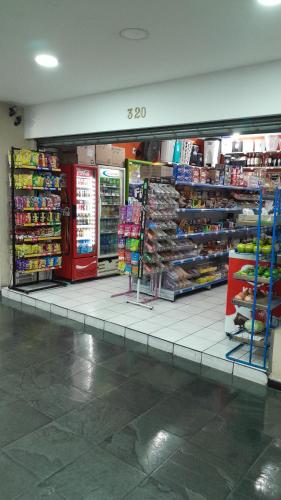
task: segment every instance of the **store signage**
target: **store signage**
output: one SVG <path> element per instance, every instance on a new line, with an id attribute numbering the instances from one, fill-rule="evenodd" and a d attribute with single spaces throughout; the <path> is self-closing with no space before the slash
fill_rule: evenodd
<path id="1" fill-rule="evenodd" d="M 101 175 L 104 177 L 116 177 L 114 178 L 120 177 L 120 171 L 116 169 L 104 169 L 101 171 Z"/>
<path id="2" fill-rule="evenodd" d="M 136 107 L 128 108 L 127 111 L 127 116 L 129 120 L 134 119 L 142 119 L 146 117 L 146 107 L 144 106 L 140 107 Z"/>

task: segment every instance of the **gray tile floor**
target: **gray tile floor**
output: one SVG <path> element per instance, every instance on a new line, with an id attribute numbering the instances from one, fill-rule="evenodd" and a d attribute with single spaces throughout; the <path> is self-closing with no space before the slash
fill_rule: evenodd
<path id="1" fill-rule="evenodd" d="M 181 359 L 168 363 L 169 358 L 162 360 L 164 353 L 156 353 L 154 358 L 140 352 L 141 344 L 120 345 L 125 340 L 109 333 L 102 341 L 100 332 L 73 322 L 6 301 L 0 309 L 0 500 L 62 500 L 210 500 L 281 499 L 281 393 L 237 380 L 228 384 L 227 374 L 209 371 L 204 379 L 198 372 L 198 366 Z"/>

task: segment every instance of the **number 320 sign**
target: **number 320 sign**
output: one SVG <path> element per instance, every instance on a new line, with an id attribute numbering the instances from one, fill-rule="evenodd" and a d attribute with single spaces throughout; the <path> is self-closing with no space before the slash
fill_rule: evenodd
<path id="1" fill-rule="evenodd" d="M 142 107 L 140 107 L 128 108 L 127 113 L 128 113 L 127 116 L 129 120 L 134 119 L 138 119 L 145 118 L 146 116 L 146 107 L 144 106 Z"/>

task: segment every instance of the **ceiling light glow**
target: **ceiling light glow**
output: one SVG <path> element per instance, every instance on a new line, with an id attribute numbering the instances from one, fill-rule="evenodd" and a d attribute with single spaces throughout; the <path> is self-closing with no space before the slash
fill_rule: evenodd
<path id="1" fill-rule="evenodd" d="M 281 0 L 258 0 L 258 4 L 259 3 L 264 6 L 271 7 L 278 6 L 276 5 L 281 5 Z"/>
<path id="2" fill-rule="evenodd" d="M 56 57 L 49 54 L 40 54 L 35 57 L 35 62 L 39 65 L 48 68 L 53 68 L 58 66 L 58 60 Z"/>
<path id="3" fill-rule="evenodd" d="M 149 34 L 150 33 L 146 30 L 141 28 L 126 28 L 122 30 L 121 30 L 119 34 L 121 37 L 130 40 L 142 40 L 148 38 Z"/>
<path id="4" fill-rule="evenodd" d="M 237 133 L 234 133 L 231 137 L 233 141 L 238 141 L 240 137 L 240 132 L 235 132 Z"/>

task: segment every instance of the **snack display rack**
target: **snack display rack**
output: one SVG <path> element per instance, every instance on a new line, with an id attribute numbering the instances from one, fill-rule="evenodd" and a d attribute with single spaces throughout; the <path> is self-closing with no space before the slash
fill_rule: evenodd
<path id="1" fill-rule="evenodd" d="M 52 279 L 52 271 L 60 268 L 62 260 L 61 247 L 61 198 L 60 194 L 61 188 L 60 170 L 57 156 L 53 154 L 17 148 L 11 148 L 10 155 L 11 212 L 11 239 L 12 261 L 12 281 L 11 288 L 26 293 L 62 285 Z"/>
<path id="2" fill-rule="evenodd" d="M 271 226 L 266 225 L 266 229 L 272 233 L 266 251 L 270 250 L 266 258 L 262 253 L 263 233 L 264 229 L 262 212 L 264 203 L 269 197 L 260 190 L 258 217 L 257 215 L 257 236 L 255 246 L 255 256 L 251 263 L 244 265 L 237 271 L 233 272 L 234 267 L 230 266 L 231 279 L 245 282 L 243 288 L 236 296 L 232 292 L 231 299 L 233 304 L 237 306 L 234 323 L 237 327 L 232 333 L 228 333 L 229 337 L 239 343 L 225 355 L 228 359 L 237 363 L 267 371 L 268 367 L 268 353 L 272 328 L 276 326 L 281 315 L 281 270 L 278 266 L 281 240 L 280 224 L 281 204 L 281 189 L 275 189 L 272 210 L 273 214 Z M 228 294 L 228 302 L 231 293 L 229 289 Z M 233 285 L 229 284 L 229 288 L 234 289 Z M 245 353 L 245 345 L 248 347 Z"/>
<path id="3" fill-rule="evenodd" d="M 229 250 L 245 235 L 257 232 L 256 227 L 236 226 L 237 215 L 242 213 L 244 207 L 248 205 L 250 201 L 258 206 L 257 188 L 244 187 L 246 195 L 246 200 L 237 200 L 235 196 L 237 186 L 231 186 L 231 191 L 227 189 L 227 197 L 223 194 L 225 186 L 205 184 L 203 190 L 201 185 L 179 182 L 174 184 L 172 179 L 158 179 L 157 182 L 150 181 L 148 185 L 148 193 L 146 209 L 146 222 L 143 258 L 143 273 L 140 277 L 140 292 L 173 301 L 179 296 L 198 289 L 209 287 L 227 282 L 227 265 Z M 133 279 L 133 289 L 136 289 L 136 280 Z"/>

